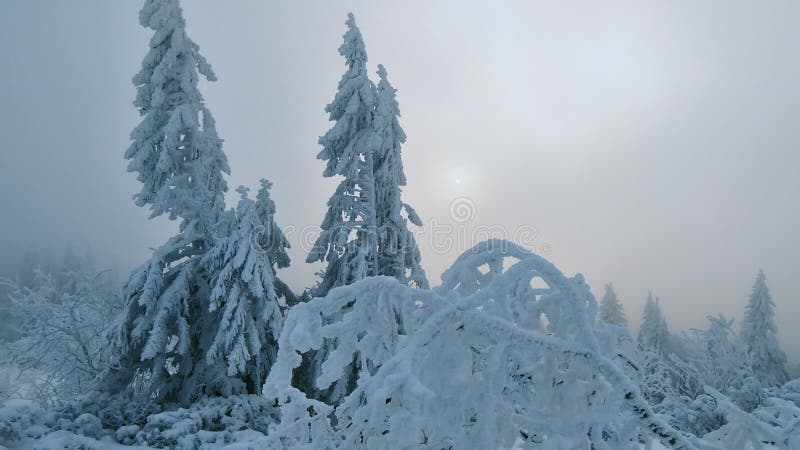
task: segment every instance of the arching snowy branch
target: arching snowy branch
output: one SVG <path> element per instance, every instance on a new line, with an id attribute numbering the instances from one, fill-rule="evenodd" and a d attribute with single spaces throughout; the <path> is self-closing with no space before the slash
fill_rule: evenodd
<path id="1" fill-rule="evenodd" d="M 548 261 L 509 242 L 496 240 L 482 243 L 460 257 L 444 274 L 442 285 L 430 291 L 407 288 L 391 278 L 377 277 L 332 290 L 329 295 L 291 309 L 280 338 L 278 359 L 264 387 L 264 394 L 281 406 L 281 422 L 271 430 L 270 439 L 287 448 L 303 447 L 384 448 L 472 448 L 511 447 L 522 441 L 527 448 L 538 443 L 546 448 L 639 448 L 639 441 L 655 438 L 670 448 L 696 448 L 693 443 L 655 415 L 635 385 L 620 368 L 602 354 L 593 327 L 596 302 L 580 276 L 567 278 Z M 346 376 L 345 370 L 356 357 L 360 362 L 356 385 L 340 403 L 330 404 L 309 398 L 292 383 L 297 370 L 301 370 L 302 354 L 322 347 L 324 342 L 335 342 L 315 382 L 323 389 Z"/>

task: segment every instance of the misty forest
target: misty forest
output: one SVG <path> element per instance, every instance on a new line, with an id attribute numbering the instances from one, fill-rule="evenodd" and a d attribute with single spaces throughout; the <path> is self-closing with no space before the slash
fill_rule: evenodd
<path id="1" fill-rule="evenodd" d="M 179 0 L 145 0 L 137 20 L 151 35 L 140 69 L 132 78 L 139 123 L 130 133 L 130 147 L 118 151 L 139 184 L 132 201 L 152 217 L 170 220 L 176 232 L 128 274 L 105 266 L 85 248 L 30 253 L 0 280 L 0 449 L 213 448 L 250 449 L 642 449 L 800 449 L 800 375 L 779 343 L 776 317 L 792 299 L 771 297 L 769 272 L 753 271 L 750 292 L 742 292 L 737 321 L 722 314 L 709 316 L 703 329 L 673 330 L 656 292 L 640 300 L 645 307 L 638 330 L 632 329 L 613 284 L 589 285 L 582 274 L 565 274 L 542 253 L 514 240 L 492 237 L 469 244 L 436 281 L 427 276 L 418 238 L 424 220 L 404 198 L 404 188 L 419 178 L 404 169 L 401 150 L 406 140 L 391 74 L 383 64 L 367 69 L 367 46 L 353 14 L 345 16 L 342 41 L 319 44 L 338 52 L 344 73 L 330 82 L 329 129 L 320 131 L 316 156 L 322 176 L 336 183 L 325 206 L 318 208 L 319 230 L 301 261 L 289 259 L 290 240 L 281 225 L 281 204 L 271 197 L 271 170 L 282 170 L 266 163 L 259 186 L 228 186 L 230 153 L 199 87 L 218 77 L 190 36 Z M 321 264 L 314 284 L 299 289 L 282 280 L 297 266 Z M 317 172 L 296 183 L 315 183 Z M 232 190 L 238 202 L 225 204 Z"/>

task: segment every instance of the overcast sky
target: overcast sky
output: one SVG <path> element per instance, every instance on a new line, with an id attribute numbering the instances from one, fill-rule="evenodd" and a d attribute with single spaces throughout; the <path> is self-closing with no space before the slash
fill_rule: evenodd
<path id="1" fill-rule="evenodd" d="M 649 289 L 657 296 L 673 330 L 705 326 L 705 316 L 719 312 L 738 319 L 759 267 L 764 269 L 775 301 L 781 341 L 795 360 L 800 359 L 800 238 L 800 86 L 800 1 L 610 2 L 322 1 L 284 2 L 184 0 L 187 30 L 216 70 L 219 82 L 200 86 L 214 115 L 232 168 L 229 184 L 256 187 L 258 178 L 270 177 L 280 225 L 293 231 L 293 266 L 281 274 L 297 291 L 309 285 L 318 266 L 305 265 L 299 230 L 320 224 L 336 181 L 322 178 L 323 163 L 315 159 L 318 137 L 330 127 L 323 107 L 332 99 L 344 66 L 338 51 L 347 11 L 354 12 L 366 42 L 371 74 L 379 62 L 385 65 L 397 92 L 408 140 L 402 152 L 409 184 L 403 196 L 432 228 L 454 224 L 454 243 L 469 247 L 475 226 L 497 226 L 518 237 L 570 275 L 582 271 L 599 299 L 605 282 L 613 281 L 635 330 Z M 139 189 L 122 156 L 138 117 L 131 103 L 136 92 L 130 82 L 146 52 L 150 32 L 138 26 L 139 1 L 77 0 L 5 0 L 0 18 L 0 165 L 1 257 L 6 268 L 28 248 L 62 250 L 67 243 L 92 246 L 100 261 L 126 269 L 141 262 L 177 228 L 166 220 L 147 221 L 148 211 L 133 206 L 131 195 Z M 421 235 L 423 262 L 434 285 L 458 250 L 441 251 Z M 466 222 L 454 222 L 450 206 L 464 198 L 474 212 Z"/>

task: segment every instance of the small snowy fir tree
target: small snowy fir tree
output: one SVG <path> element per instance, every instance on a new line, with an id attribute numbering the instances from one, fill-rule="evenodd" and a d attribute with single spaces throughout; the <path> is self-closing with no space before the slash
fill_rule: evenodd
<path id="1" fill-rule="evenodd" d="M 658 300 L 650 292 L 647 299 L 637 340 L 640 349 L 654 352 L 661 355 L 665 354 L 668 350 L 670 337 L 667 326 L 666 320 L 662 315 L 658 304 Z"/>
<path id="2" fill-rule="evenodd" d="M 775 306 L 766 283 L 766 277 L 763 271 L 759 271 L 750 296 L 746 305 L 744 318 L 742 326 L 741 339 L 746 349 L 754 371 L 759 379 L 767 385 L 780 385 L 788 379 L 786 368 L 786 357 L 779 345 L 777 339 L 777 328 L 774 322 L 774 310 Z"/>
<path id="3" fill-rule="evenodd" d="M 204 253 L 213 246 L 215 230 L 224 214 L 224 193 L 227 189 L 223 175 L 229 171 L 221 140 L 216 133 L 214 121 L 197 88 L 199 74 L 212 81 L 216 79 L 209 65 L 199 52 L 199 47 L 187 36 L 182 11 L 177 0 L 147 0 L 141 10 L 139 18 L 142 25 L 155 31 L 141 70 L 133 79 L 138 91 L 134 104 L 144 118 L 131 134 L 133 142 L 124 156 L 130 160 L 129 170 L 137 172 L 143 189 L 135 196 L 136 205 L 149 205 L 153 216 L 165 214 L 171 219 L 181 219 L 180 233 L 155 251 L 151 259 L 133 272 L 120 293 L 125 307 L 110 331 L 108 348 L 111 364 L 102 387 L 111 392 L 127 391 L 139 382 L 138 391 L 146 391 L 157 401 L 187 403 L 201 395 L 214 395 L 227 393 L 231 385 L 223 369 L 206 364 L 207 330 L 214 319 L 208 306 L 210 275 L 204 272 L 201 263 Z"/>
<path id="4" fill-rule="evenodd" d="M 346 23 L 348 30 L 343 37 L 344 41 L 339 48 L 339 53 L 346 58 L 347 70 L 340 80 L 334 100 L 326 108 L 330 118 L 335 124 L 319 141 L 323 148 L 316 157 L 328 161 L 323 175 L 327 177 L 338 175 L 344 177 L 328 202 L 328 210 L 321 226 L 322 231 L 307 258 L 308 262 L 323 261 L 327 263 L 322 280 L 313 295 L 325 296 L 331 288 L 347 285 L 377 273 L 375 187 L 373 168 L 378 139 L 372 129 L 371 123 L 376 100 L 376 88 L 367 75 L 365 46 L 353 15 L 349 14 Z"/>
<path id="5" fill-rule="evenodd" d="M 237 190 L 241 196 L 238 206 L 231 214 L 235 219 L 231 223 L 231 230 L 205 255 L 203 266 L 207 272 L 215 274 L 209 308 L 210 312 L 220 311 L 219 318 L 211 324 L 217 329 L 207 353 L 208 364 L 223 363 L 227 366 L 227 375 L 241 380 L 246 386 L 231 386 L 231 391 L 254 393 L 260 389 L 277 351 L 276 345 L 282 322 L 282 310 L 279 300 L 280 293 L 276 287 L 276 275 L 274 259 L 280 268 L 288 266 L 289 260 L 285 250 L 288 246 L 288 242 L 274 221 L 274 204 L 269 196 L 270 182 L 263 180 L 256 202 L 247 197 L 247 188 L 240 186 Z"/>
<path id="6" fill-rule="evenodd" d="M 420 252 L 414 237 L 408 228 L 408 221 L 417 226 L 422 226 L 421 220 L 412 207 L 401 201 L 401 191 L 406 182 L 401 156 L 401 147 L 407 138 L 399 123 L 400 110 L 396 97 L 396 90 L 389 82 L 385 68 L 379 64 L 377 73 L 379 77 L 377 89 L 377 99 L 373 124 L 376 133 L 380 138 L 380 145 L 377 150 L 374 172 L 376 196 L 376 214 L 378 238 L 378 265 L 377 274 L 395 277 L 402 283 L 428 289 L 428 282 L 420 263 Z"/>
<path id="7" fill-rule="evenodd" d="M 279 268 L 288 268 L 291 263 L 287 251 L 291 246 L 283 231 L 278 226 L 274 220 L 276 209 L 275 202 L 271 199 L 270 192 L 273 183 L 266 179 L 260 179 L 260 188 L 256 196 L 255 208 L 257 216 L 264 221 L 261 229 L 254 237 L 254 243 L 261 251 L 265 252 L 273 266 Z M 275 290 L 278 298 L 282 298 L 286 307 L 296 304 L 298 300 L 287 284 L 276 276 L 273 280 Z"/>
<path id="8" fill-rule="evenodd" d="M 611 283 L 605 285 L 605 292 L 600 304 L 599 311 L 599 317 L 600 321 L 622 327 L 627 327 L 628 323 L 621 304 Z"/>

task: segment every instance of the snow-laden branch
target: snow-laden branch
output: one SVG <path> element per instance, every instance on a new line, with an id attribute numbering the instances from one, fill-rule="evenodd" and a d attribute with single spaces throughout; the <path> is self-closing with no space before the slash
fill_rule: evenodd
<path id="1" fill-rule="evenodd" d="M 748 449 L 761 450 L 769 447 L 785 450 L 793 449 L 800 445 L 800 409 L 790 402 L 777 399 L 770 399 L 769 404 L 752 414 L 743 411 L 716 389 L 706 386 L 704 391 L 716 401 L 716 412 L 725 417 L 727 423 L 722 427 L 706 435 L 705 439 L 714 442 L 718 442 L 725 448 L 731 450 L 743 450 Z M 758 416 L 765 416 L 770 412 L 776 415 L 790 416 L 780 418 L 791 423 L 778 427 L 761 420 Z"/>
<path id="2" fill-rule="evenodd" d="M 482 243 L 460 257 L 444 274 L 442 285 L 432 290 L 411 289 L 388 277 L 376 277 L 332 290 L 328 296 L 294 307 L 287 316 L 279 344 L 278 358 L 264 387 L 264 395 L 280 404 L 281 421 L 269 432 L 273 445 L 279 448 L 419 448 L 482 448 L 542 445 L 547 448 L 639 449 L 640 441 L 656 438 L 669 448 L 688 449 L 699 447 L 655 415 L 628 376 L 602 353 L 593 327 L 596 303 L 580 275 L 568 279 L 548 261 L 509 242 L 496 240 Z M 330 404 L 309 397 L 293 382 L 304 369 L 303 355 L 327 345 L 330 349 L 314 382 L 320 390 L 332 385 L 350 373 L 357 372 L 357 381 L 341 402 Z"/>

